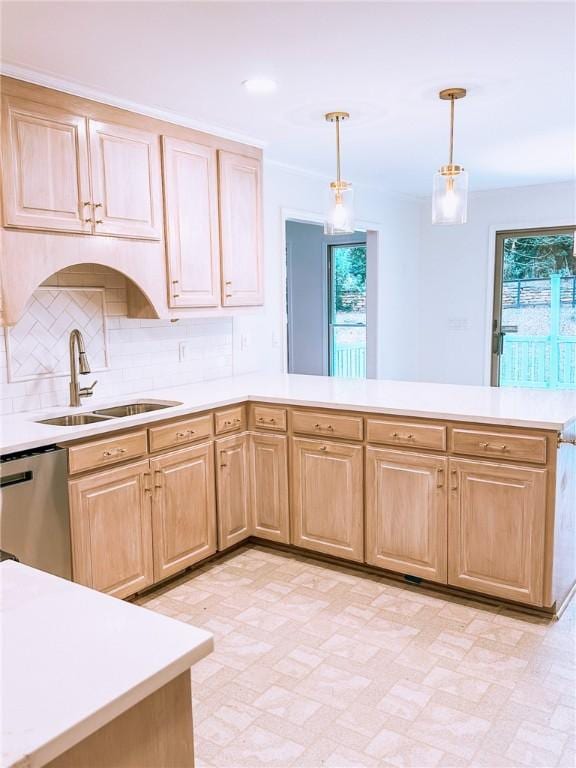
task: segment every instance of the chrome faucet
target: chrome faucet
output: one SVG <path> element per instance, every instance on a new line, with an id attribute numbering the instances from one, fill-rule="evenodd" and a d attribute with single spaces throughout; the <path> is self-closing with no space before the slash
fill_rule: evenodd
<path id="1" fill-rule="evenodd" d="M 90 373 L 91 371 L 85 349 L 84 339 L 81 333 L 77 328 L 71 331 L 69 339 L 70 371 L 71 376 L 70 387 L 70 407 L 77 407 L 81 405 L 81 397 L 91 396 L 97 381 L 94 381 L 90 387 L 80 388 L 78 381 L 78 372 L 82 375 Z M 77 367 L 75 353 L 75 345 L 77 345 L 78 351 L 78 369 Z"/>

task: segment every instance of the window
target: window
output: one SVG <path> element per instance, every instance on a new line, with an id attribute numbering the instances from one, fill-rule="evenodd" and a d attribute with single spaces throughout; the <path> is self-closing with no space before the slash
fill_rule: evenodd
<path id="1" fill-rule="evenodd" d="M 329 303 L 329 369 L 332 376 L 355 378 L 366 378 L 366 244 L 329 245 L 329 284 L 330 288 Z"/>

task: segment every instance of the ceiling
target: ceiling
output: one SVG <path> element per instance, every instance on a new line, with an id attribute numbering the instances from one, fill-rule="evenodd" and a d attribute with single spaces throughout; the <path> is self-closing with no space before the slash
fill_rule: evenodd
<path id="1" fill-rule="evenodd" d="M 323 121 L 324 111 L 348 110 L 352 119 L 343 126 L 343 177 L 354 182 L 372 183 L 405 195 L 428 195 L 434 170 L 447 161 L 449 105 L 436 99 L 439 88 L 464 85 L 470 95 L 456 105 L 455 161 L 469 169 L 472 189 L 484 189 L 570 180 L 574 173 L 575 98 L 574 5 L 570 2 L 404 2 L 230 2 L 2 2 L 2 58 L 8 72 L 31 70 L 68 81 L 71 91 L 83 86 L 111 97 L 172 112 L 189 121 L 264 142 L 268 158 L 330 176 L 334 166 L 333 127 Z M 256 75 L 276 78 L 279 89 L 272 95 L 248 94 L 240 82 Z"/>

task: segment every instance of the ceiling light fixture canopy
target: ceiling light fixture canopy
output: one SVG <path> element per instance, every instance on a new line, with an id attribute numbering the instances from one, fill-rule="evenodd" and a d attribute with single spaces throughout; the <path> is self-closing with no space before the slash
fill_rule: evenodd
<path id="1" fill-rule="evenodd" d="M 468 174 L 463 167 L 453 162 L 454 132 L 454 115 L 455 101 L 466 96 L 466 88 L 449 88 L 439 91 L 440 100 L 450 100 L 450 126 L 449 159 L 448 164 L 442 166 L 434 176 L 432 202 L 432 223 L 448 225 L 453 224 L 464 224 L 467 220 L 468 194 Z"/>
<path id="2" fill-rule="evenodd" d="M 330 112 L 325 115 L 326 121 L 335 123 L 336 129 L 336 180 L 330 183 L 329 200 L 327 215 L 324 228 L 325 234 L 332 235 L 345 234 L 354 232 L 353 190 L 352 184 L 341 179 L 340 125 L 342 121 L 346 120 L 351 116 L 346 112 Z"/>

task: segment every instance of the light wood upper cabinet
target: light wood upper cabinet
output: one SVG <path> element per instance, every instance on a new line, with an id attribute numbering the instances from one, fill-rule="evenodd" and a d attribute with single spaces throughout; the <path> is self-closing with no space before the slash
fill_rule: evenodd
<path id="1" fill-rule="evenodd" d="M 158 135 L 118 124 L 89 120 L 89 139 L 92 182 L 92 200 L 94 205 L 95 233 L 156 240 L 162 237 L 161 167 Z"/>
<path id="2" fill-rule="evenodd" d="M 546 470 L 470 460 L 449 459 L 450 477 L 448 584 L 520 602 L 543 605 L 543 572 L 546 502 Z"/>
<path id="3" fill-rule="evenodd" d="M 69 488 L 74 581 L 120 598 L 141 590 L 153 583 L 152 537 L 150 472 L 147 459 L 118 469 L 113 469 L 69 482 Z"/>
<path id="4" fill-rule="evenodd" d="M 292 438 L 292 467 L 291 471 L 292 489 L 292 543 L 297 546 L 356 561 L 363 561 L 363 447 L 320 440 Z"/>
<path id="5" fill-rule="evenodd" d="M 262 224 L 262 199 L 261 160 L 226 151 L 219 151 L 219 175 L 220 221 L 222 265 L 222 306 L 242 306 L 259 305 L 263 303 Z"/>
<path id="6" fill-rule="evenodd" d="M 261 538 L 289 544 L 288 464 L 287 437 L 282 435 L 252 433 L 251 437 L 250 452 L 252 528 L 252 534 Z"/>
<path id="7" fill-rule="evenodd" d="M 216 466 L 217 488 L 218 518 L 218 549 L 223 550 L 249 537 L 251 532 L 250 517 L 249 437 L 245 433 L 227 438 L 222 438 L 216 441 Z"/>
<path id="8" fill-rule="evenodd" d="M 216 510 L 213 441 L 195 447 L 172 452 L 160 457 L 151 459 L 150 464 L 154 480 L 153 503 L 154 579 L 160 580 L 186 568 L 216 552 Z"/>
<path id="9" fill-rule="evenodd" d="M 446 482 L 447 458 L 430 455 L 423 455 L 410 452 L 368 448 L 366 454 L 366 563 L 433 581 L 447 583 L 447 503 Z"/>
<path id="10" fill-rule="evenodd" d="M 217 169 L 216 150 L 210 147 L 169 137 L 163 137 L 163 163 L 166 239 L 169 280 L 169 304 L 173 307 L 191 307 L 218 306 L 220 301 L 220 257 L 218 223 Z"/>
<path id="11" fill-rule="evenodd" d="M 89 172 L 86 121 L 83 117 L 54 107 L 6 96 L 2 100 L 2 177 L 4 208 L 4 222 L 6 226 L 84 233 L 91 232 L 91 218 Z"/>

